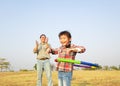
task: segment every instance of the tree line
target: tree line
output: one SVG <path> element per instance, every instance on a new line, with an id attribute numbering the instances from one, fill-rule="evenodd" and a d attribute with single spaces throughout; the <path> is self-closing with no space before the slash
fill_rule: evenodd
<path id="1" fill-rule="evenodd" d="M 78 70 L 120 70 L 120 65 L 116 66 L 110 66 L 106 65 L 104 66 L 100 66 L 96 68 L 86 68 L 76 67 L 73 69 Z M 6 71 L 4 72 L 9 71 L 11 71 L 10 66 L 11 66 L 9 61 L 6 61 L 8 60 L 4 58 L 0 58 L 0 72 Z M 57 69 L 55 68 L 55 64 L 51 64 L 52 71 L 53 70 Z M 33 67 L 33 70 L 37 70 L 37 65 L 36 63 Z M 30 71 L 27 69 L 20 69 L 20 71 Z M 13 69 L 12 71 L 14 71 Z"/>
<path id="2" fill-rule="evenodd" d="M 120 65 L 118 66 L 110 66 L 104 65 L 106 66 L 101 66 L 94 68 L 85 68 L 79 67 L 75 67 L 74 70 L 120 70 Z M 55 68 L 55 64 L 51 64 L 52 71 L 53 70 L 57 69 Z M 36 63 L 33 67 L 36 71 L 37 69 L 37 65 Z"/>

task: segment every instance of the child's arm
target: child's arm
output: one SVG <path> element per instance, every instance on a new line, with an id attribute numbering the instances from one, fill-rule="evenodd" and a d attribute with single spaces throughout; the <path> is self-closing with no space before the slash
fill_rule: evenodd
<path id="1" fill-rule="evenodd" d="M 76 47 L 78 53 L 84 53 L 86 51 L 85 47 L 81 46 L 77 46 L 79 47 Z"/>
<path id="2" fill-rule="evenodd" d="M 86 47 L 80 46 L 74 46 L 70 48 L 68 48 L 67 52 L 75 52 L 78 53 L 76 52 L 80 53 L 84 53 L 86 49 L 84 48 Z"/>
<path id="3" fill-rule="evenodd" d="M 50 53 L 52 53 L 54 56 L 54 54 L 58 54 L 58 49 L 55 49 L 51 48 Z"/>
<path id="4" fill-rule="evenodd" d="M 51 47 L 48 43 L 48 39 L 47 36 L 45 41 L 47 45 L 47 50 L 46 51 L 47 53 L 58 54 L 58 50 L 56 49 L 51 48 Z"/>

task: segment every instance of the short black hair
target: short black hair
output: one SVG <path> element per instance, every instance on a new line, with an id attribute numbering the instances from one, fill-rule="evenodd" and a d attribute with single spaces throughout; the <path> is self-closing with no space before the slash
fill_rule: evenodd
<path id="1" fill-rule="evenodd" d="M 66 30 L 65 31 L 61 31 L 58 36 L 59 36 L 59 39 L 61 35 L 65 35 L 69 38 L 71 38 L 72 37 L 70 32 Z"/>
<path id="2" fill-rule="evenodd" d="M 47 37 L 46 36 L 45 34 L 41 34 L 40 37 L 41 38 L 43 36 Z"/>

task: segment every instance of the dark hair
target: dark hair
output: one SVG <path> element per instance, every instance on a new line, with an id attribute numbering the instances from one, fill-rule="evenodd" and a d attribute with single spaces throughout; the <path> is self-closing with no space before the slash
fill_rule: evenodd
<path id="1" fill-rule="evenodd" d="M 59 39 L 61 35 L 66 35 L 68 38 L 69 40 L 71 37 L 71 35 L 69 31 L 64 31 L 60 32 L 58 36 L 59 36 Z M 65 46 L 66 48 L 70 48 L 71 46 L 71 41 L 68 42 L 70 43 Z"/>
<path id="2" fill-rule="evenodd" d="M 41 38 L 43 36 L 47 37 L 46 36 L 45 34 L 41 34 L 40 37 Z"/>
<path id="3" fill-rule="evenodd" d="M 61 35 L 65 35 L 69 38 L 71 38 L 71 33 L 68 31 L 61 31 L 58 36 L 59 36 L 59 39 Z"/>

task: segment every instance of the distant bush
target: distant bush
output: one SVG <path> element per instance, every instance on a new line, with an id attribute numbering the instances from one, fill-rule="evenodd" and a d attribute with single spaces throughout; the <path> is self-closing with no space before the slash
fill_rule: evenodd
<path id="1" fill-rule="evenodd" d="M 30 70 L 27 69 L 21 69 L 19 71 L 25 72 Z"/>

